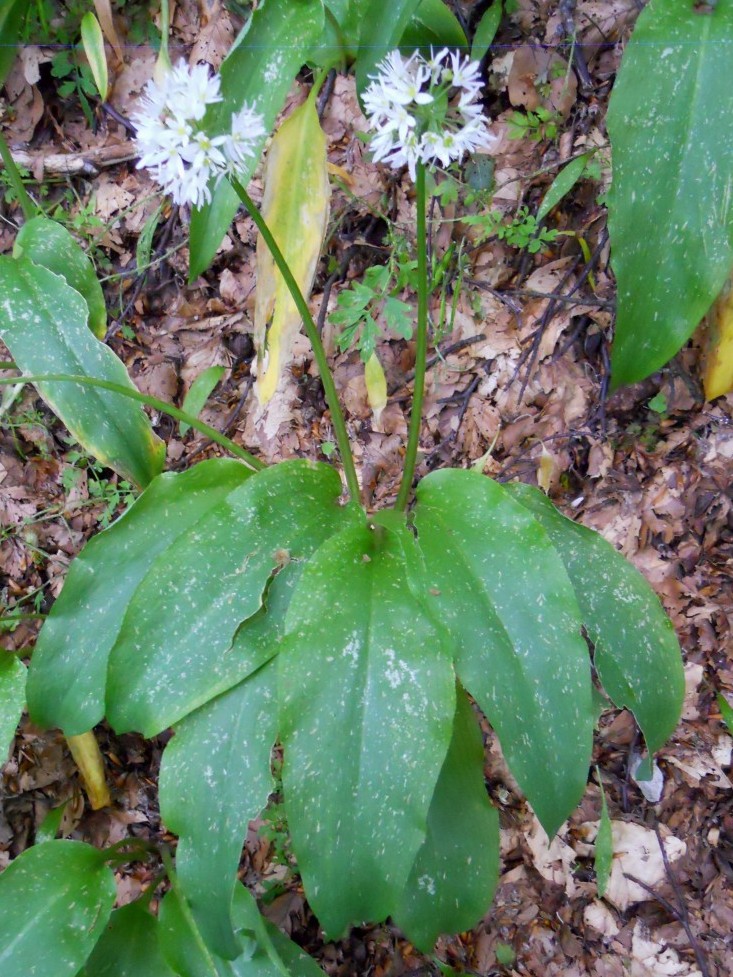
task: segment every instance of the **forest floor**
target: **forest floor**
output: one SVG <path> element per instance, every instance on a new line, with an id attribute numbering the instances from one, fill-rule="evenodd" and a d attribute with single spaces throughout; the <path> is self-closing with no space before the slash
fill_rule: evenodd
<path id="1" fill-rule="evenodd" d="M 501 819 L 501 875 L 494 904 L 473 931 L 439 942 L 437 955 L 461 973 L 572 977 L 722 977 L 733 972 L 733 785 L 729 779 L 733 742 L 718 709 L 717 693 L 733 697 L 733 394 L 706 404 L 700 388 L 700 351 L 694 339 L 670 365 L 641 384 L 607 394 L 614 293 L 602 195 L 610 182 L 610 155 L 604 121 L 613 79 L 639 9 L 633 0 L 579 0 L 577 7 L 522 1 L 503 21 L 486 65 L 486 109 L 494 135 L 492 207 L 511 219 L 522 205 L 532 214 L 566 160 L 593 149 L 597 166 L 553 209 L 546 227 L 563 232 L 533 254 L 493 235 L 479 244 L 461 222 L 463 200 L 432 207 L 431 246 L 439 256 L 465 233 L 463 262 L 454 263 L 443 294 L 453 323 L 445 326 L 429 376 L 421 448 L 421 474 L 436 467 L 477 465 L 490 477 L 539 483 L 563 512 L 600 532 L 640 569 L 658 593 L 679 634 L 685 661 L 687 693 L 682 721 L 657 759 L 664 786 L 659 802 L 646 801 L 629 770 L 639 739 L 630 714 L 610 711 L 601 718 L 587 793 L 550 844 L 513 783 L 488 729 L 486 779 Z M 210 365 L 226 368 L 201 417 L 268 462 L 293 457 L 325 458 L 334 437 L 308 344 L 300 338 L 271 408 L 258 410 L 252 389 L 255 230 L 249 218 L 239 215 L 207 274 L 187 285 L 187 214 L 161 202 L 145 173 L 136 169 L 129 130 L 93 106 L 87 118 L 73 84 L 62 96 L 51 68 L 58 49 L 28 43 L 7 82 L 2 120 L 5 137 L 30 170 L 30 191 L 79 236 L 104 278 L 111 323 L 108 340 L 142 391 L 180 405 L 193 380 Z M 85 542 L 132 501 L 131 489 L 81 453 L 30 386 L 0 417 L 0 596 L 7 611 L 46 613 L 62 586 L 66 569 Z M 104 846 L 130 836 L 175 844 L 158 817 L 156 779 L 165 736 L 152 741 L 98 729 L 115 804 L 90 812 L 61 734 L 41 731 L 24 719 L 1 779 L 0 869 L 28 846 L 48 811 L 66 802 L 63 835 Z M 334 176 L 331 221 L 310 307 L 333 312 L 338 291 L 388 256 L 387 227 L 409 242 L 415 224 L 410 182 L 370 163 L 356 133 L 365 127 L 350 78 L 338 75 L 320 105 Z M 332 977 L 437 974 L 436 963 L 419 955 L 390 924 L 355 930 L 345 941 L 325 944 L 303 894 L 276 802 L 249 833 L 240 876 L 259 896 L 264 912 L 309 951 Z M 374 509 L 394 498 L 406 436 L 414 350 L 410 342 L 385 334 L 377 347 L 388 378 L 389 400 L 378 424 L 371 418 L 359 353 L 336 351 L 336 330 L 326 314 L 323 327 L 363 481 Z M 241 21 L 223 5 L 184 0 L 176 5 L 171 46 L 177 54 L 218 65 Z M 118 27 L 125 44 L 109 101 L 127 119 L 156 60 L 136 3 Z M 614 825 L 616 852 L 610 891 L 598 899 L 591 845 L 601 807 L 600 776 Z M 167 442 L 169 468 L 179 470 L 217 451 L 201 437 L 158 415 L 155 429 Z M 145 862 L 119 873 L 120 900 L 129 902 L 149 884 L 158 868 Z M 31 618 L 0 633 L 5 649 L 30 653 L 39 623 Z M 0 251 L 10 253 L 21 212 L 9 196 L 1 202 Z M 542 106 L 550 122 L 512 139 L 512 119 Z M 456 3 L 470 27 L 486 4 Z M 148 234 L 149 267 L 139 272 L 141 235 Z M 292 92 L 286 111 L 304 98 L 306 74 Z M 441 294 L 436 292 L 431 316 L 441 322 Z M 568 69 L 572 29 L 577 43 Z"/>

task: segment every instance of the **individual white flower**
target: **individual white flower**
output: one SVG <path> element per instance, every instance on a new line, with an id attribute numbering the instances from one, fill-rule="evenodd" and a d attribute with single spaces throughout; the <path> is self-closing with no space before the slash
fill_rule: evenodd
<path id="1" fill-rule="evenodd" d="M 197 207 L 210 202 L 212 186 L 226 175 L 241 171 L 247 158 L 254 155 L 257 142 L 266 134 L 262 117 L 253 106 L 246 105 L 231 117 L 231 131 L 211 136 L 202 126 L 208 107 L 222 100 L 219 75 L 210 75 L 208 67 L 199 64 L 190 69 L 182 60 L 166 74 L 161 82 L 151 81 L 146 86 L 140 109 L 133 118 L 136 128 L 136 143 L 139 154 L 138 168 L 147 168 L 166 193 L 178 204 L 190 204 Z"/>
<path id="2" fill-rule="evenodd" d="M 446 48 L 426 59 L 417 51 L 405 60 L 398 51 L 393 51 L 377 66 L 378 72 L 364 93 L 363 100 L 368 119 L 375 133 L 370 143 L 374 159 L 396 168 L 407 164 L 411 177 L 415 178 L 417 163 L 447 166 L 460 159 L 465 153 L 488 147 L 490 139 L 479 98 L 481 87 L 478 64 Z"/>
<path id="3" fill-rule="evenodd" d="M 254 156 L 254 146 L 257 140 L 265 136 L 266 132 L 261 115 L 246 103 L 239 112 L 232 115 L 231 132 L 227 135 L 224 145 L 224 151 L 232 171 L 235 172 L 245 164 L 247 157 Z"/>

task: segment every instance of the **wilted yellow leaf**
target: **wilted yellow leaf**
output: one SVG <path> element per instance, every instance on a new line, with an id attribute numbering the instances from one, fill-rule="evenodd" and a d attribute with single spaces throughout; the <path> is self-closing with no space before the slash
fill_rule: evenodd
<path id="1" fill-rule="evenodd" d="M 373 412 L 375 428 L 379 425 L 382 412 L 387 402 L 387 387 L 385 374 L 376 353 L 372 353 L 365 365 L 365 379 L 369 404 Z"/>
<path id="2" fill-rule="evenodd" d="M 703 377 L 703 383 L 706 400 L 710 401 L 733 390 L 733 273 L 709 313 L 707 319 L 705 362 Z"/>
<path id="3" fill-rule="evenodd" d="M 315 101 L 312 96 L 285 120 L 273 139 L 267 157 L 262 213 L 302 292 L 307 297 L 310 292 L 328 221 L 330 192 L 328 180 L 326 139 L 317 116 Z M 290 360 L 292 340 L 300 328 L 302 319 L 263 239 L 259 236 L 257 244 L 257 285 L 255 307 L 255 338 L 258 354 L 257 394 L 261 404 L 267 403 L 274 393 L 283 370 Z"/>

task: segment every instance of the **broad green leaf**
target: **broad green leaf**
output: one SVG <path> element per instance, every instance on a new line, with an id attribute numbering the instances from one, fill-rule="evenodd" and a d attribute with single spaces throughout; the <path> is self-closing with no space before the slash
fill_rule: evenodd
<path id="1" fill-rule="evenodd" d="M 357 91 L 360 97 L 370 82 L 370 76 L 374 74 L 378 63 L 392 50 L 396 48 L 421 0 L 372 0 L 361 19 L 361 27 L 358 58 L 356 66 Z"/>
<path id="2" fill-rule="evenodd" d="M 5 0 L 0 11 L 0 88 L 4 83 L 15 59 L 17 42 L 21 27 L 28 8 L 25 0 Z"/>
<path id="3" fill-rule="evenodd" d="M 604 689 L 617 706 L 630 708 L 639 724 L 651 754 L 659 749 L 672 733 L 679 719 L 684 695 L 684 677 L 680 647 L 672 625 L 652 589 L 641 574 L 600 535 L 564 517 L 541 492 L 520 482 L 505 486 L 510 494 L 529 510 L 545 529 L 562 560 L 573 585 L 588 636 L 595 645 L 594 662 Z"/>
<path id="4" fill-rule="evenodd" d="M 159 943 L 159 922 L 139 899 L 114 911 L 105 930 L 96 945 L 86 965 L 77 977 L 173 977 L 174 973 L 163 958 Z"/>
<path id="5" fill-rule="evenodd" d="M 176 728 L 174 738 L 164 752 L 160 776 L 160 811 L 168 829 L 179 835 L 176 859 L 179 881 L 208 946 L 224 958 L 234 958 L 243 950 L 232 929 L 231 908 L 238 867 L 249 821 L 262 811 L 273 786 L 270 764 L 271 750 L 277 735 L 275 669 L 270 662 L 245 681 L 187 716 Z"/>
<path id="6" fill-rule="evenodd" d="M 549 213 L 569 192 L 581 177 L 590 159 L 592 154 L 586 153 L 570 161 L 557 175 L 548 189 L 541 203 L 536 216 L 537 223 L 541 222 Z"/>
<path id="7" fill-rule="evenodd" d="M 237 884 L 234 895 L 234 918 L 237 931 L 249 934 L 248 949 L 234 960 L 225 960 L 215 955 L 206 947 L 187 906 L 175 890 L 170 890 L 163 899 L 160 912 L 161 942 L 165 956 L 175 973 L 183 977 L 295 977 L 323 977 L 323 971 L 300 948 L 260 915 L 254 898 L 243 885 Z"/>
<path id="8" fill-rule="evenodd" d="M 87 327 L 88 307 L 83 297 L 59 276 L 25 258 L 0 257 L 0 293 L 3 297 L 0 318 L 0 336 L 8 347 L 18 367 L 24 374 L 63 373 L 100 378 L 134 388 L 124 366 L 111 350 L 96 339 Z M 100 461 L 137 485 L 144 486 L 162 470 L 166 446 L 153 432 L 148 419 L 139 406 L 119 394 L 66 382 L 37 383 L 38 392 L 83 447 Z"/>
<path id="9" fill-rule="evenodd" d="M 103 853 L 85 844 L 74 841 L 51 841 L 28 849 L 18 856 L 0 876 L 0 971 L 4 977 L 26 977 L 33 974 L 73 977 L 84 963 L 104 928 L 112 908 L 116 894 L 115 877 L 103 861 Z"/>
<path id="10" fill-rule="evenodd" d="M 352 526 L 325 543 L 305 567 L 286 615 L 286 636 L 280 656 L 281 737 L 284 749 L 283 787 L 289 827 L 308 898 L 329 938 L 339 937 L 350 923 L 383 919 L 395 910 L 426 831 L 428 809 L 449 744 L 455 707 L 454 675 L 444 634 L 427 616 L 427 598 L 415 542 L 402 521 L 401 527 Z"/>
<path id="11" fill-rule="evenodd" d="M 484 780 L 484 747 L 476 717 L 464 691 L 458 686 L 456 712 L 451 743 L 430 805 L 426 839 L 418 854 L 402 897 L 402 903 L 395 913 L 395 920 L 414 944 L 425 953 L 430 952 L 440 934 L 461 932 L 474 926 L 487 910 L 493 897 L 499 870 L 499 825 L 497 812 L 489 801 Z"/>
<path id="12" fill-rule="evenodd" d="M 601 815 L 595 842 L 595 853 L 594 860 L 598 895 L 601 899 L 605 894 L 611 873 L 613 857 L 613 846 L 612 827 L 609 815 L 605 793 L 599 776 L 599 784 L 601 796 Z"/>
<path id="13" fill-rule="evenodd" d="M 218 507 L 253 474 L 241 463 L 226 459 L 206 460 L 183 474 L 166 473 L 156 478 L 128 511 L 109 528 L 93 538 L 71 565 L 62 590 L 40 632 L 29 670 L 27 696 L 32 720 L 43 727 L 59 726 L 68 735 L 81 734 L 103 719 L 105 687 L 109 653 L 118 636 L 128 604 L 157 557 L 167 552 L 181 535 L 200 524 L 210 511 Z"/>
<path id="14" fill-rule="evenodd" d="M 272 140 L 268 153 L 264 176 L 264 189 L 261 212 L 303 295 L 307 298 L 311 289 L 328 221 L 330 196 L 327 168 L 326 138 L 319 121 L 314 98 L 310 97 L 284 121 Z M 256 257 L 257 279 L 255 310 L 255 340 L 258 352 L 258 373 L 255 387 L 260 403 L 266 404 L 274 394 L 283 371 L 291 360 L 291 345 L 303 322 L 286 283 L 262 237 L 258 236 Z"/>
<path id="15" fill-rule="evenodd" d="M 471 48 L 471 60 L 480 61 L 488 53 L 490 46 L 493 41 L 500 24 L 503 12 L 503 5 L 502 0 L 494 0 L 491 6 L 484 12 L 476 28 Z"/>
<path id="16" fill-rule="evenodd" d="M 92 262 L 70 232 L 58 222 L 39 216 L 27 221 L 19 230 L 14 243 L 13 254 L 15 258 L 24 257 L 60 276 L 85 299 L 89 311 L 88 318 L 89 328 L 98 339 L 103 339 L 106 333 L 107 319 L 105 299 Z"/>
<path id="17" fill-rule="evenodd" d="M 593 719 L 589 655 L 581 633 L 581 619 L 571 583 L 562 562 L 542 526 L 497 483 L 471 470 L 444 470 L 431 474 L 418 485 L 415 518 L 419 546 L 425 558 L 435 612 L 440 615 L 457 646 L 456 670 L 463 685 L 476 700 L 498 734 L 507 763 L 549 835 L 554 833 L 580 800 L 586 783 L 591 749 Z"/>
<path id="18" fill-rule="evenodd" d="M 25 702 L 26 668 L 16 656 L 6 652 L 0 652 L 0 768 L 5 764 L 15 733 L 17 726 L 22 714 Z"/>
<path id="19" fill-rule="evenodd" d="M 702 11 L 687 0 L 652 0 L 641 13 L 625 53 L 610 101 L 607 124 L 612 146 L 613 182 L 608 199 L 612 262 L 618 285 L 616 326 L 612 358 L 613 387 L 641 380 L 665 364 L 686 342 L 719 293 L 733 265 L 733 115 L 730 98 L 733 45 L 733 0 L 721 0 Z"/>
<path id="20" fill-rule="evenodd" d="M 445 46 L 462 50 L 468 45 L 466 36 L 457 18 L 443 0 L 421 0 L 412 18 L 407 25 L 400 39 L 400 47 L 407 53 L 420 48 L 426 56 L 430 56 L 431 48 L 437 50 Z"/>
<path id="21" fill-rule="evenodd" d="M 103 33 L 98 20 L 92 11 L 88 11 L 82 18 L 80 27 L 82 43 L 93 77 L 102 101 L 106 101 L 109 91 L 109 79 Z"/>
<path id="22" fill-rule="evenodd" d="M 227 370 L 222 366 L 211 366 L 201 372 L 193 382 L 184 399 L 182 406 L 183 410 L 197 418 L 209 397 Z M 184 422 L 180 422 L 179 427 L 182 436 L 191 428 Z"/>
<path id="23" fill-rule="evenodd" d="M 321 0 L 279 0 L 260 5 L 252 14 L 250 20 L 221 67 L 221 82 L 223 101 L 212 107 L 206 117 L 207 132 L 226 132 L 230 127 L 232 114 L 240 110 L 244 103 L 254 104 L 263 117 L 265 129 L 270 132 L 295 78 L 323 27 L 324 15 Z M 240 205 L 238 196 L 225 179 L 214 188 L 212 204 L 192 212 L 190 236 L 190 281 L 194 280 L 210 265 Z M 254 152 L 245 169 L 238 173 L 238 178 L 245 187 L 256 167 L 265 141 L 264 136 L 254 148 Z"/>
<path id="24" fill-rule="evenodd" d="M 338 474 L 327 465 L 292 460 L 261 471 L 233 491 L 195 525 L 179 536 L 166 551 L 157 556 L 130 601 L 116 643 L 110 652 L 107 692 L 107 717 L 117 731 L 139 730 L 147 736 L 154 736 L 218 694 L 227 690 L 258 668 L 270 652 L 254 647 L 249 655 L 233 654 L 230 650 L 237 627 L 260 609 L 266 584 L 275 570 L 289 562 L 307 560 L 321 543 L 354 519 L 354 509 L 337 505 L 342 488 Z"/>

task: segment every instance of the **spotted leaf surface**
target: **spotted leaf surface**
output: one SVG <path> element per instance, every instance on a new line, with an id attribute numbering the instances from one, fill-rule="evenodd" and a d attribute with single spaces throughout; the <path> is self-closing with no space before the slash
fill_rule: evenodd
<path id="1" fill-rule="evenodd" d="M 138 729 L 148 736 L 157 734 L 218 694 L 235 685 L 262 664 L 261 650 L 252 647 L 247 655 L 233 652 L 232 639 L 240 624 L 259 611 L 266 584 L 274 571 L 290 561 L 306 561 L 322 542 L 354 519 L 354 510 L 337 505 L 342 486 L 336 471 L 326 465 L 294 460 L 261 471 L 233 491 L 195 525 L 176 538 L 169 548 L 155 559 L 128 604 L 117 641 L 110 654 L 107 693 L 107 716 L 116 730 Z"/>
<path id="2" fill-rule="evenodd" d="M 347 529 L 324 544 L 305 567 L 286 615 L 286 637 L 279 657 L 281 713 L 280 733 L 284 749 L 284 794 L 289 826 L 308 898 L 330 939 L 340 935 L 351 922 L 383 919 L 394 911 L 426 832 L 429 806 L 448 747 L 455 708 L 454 675 L 443 632 L 427 615 L 428 594 L 420 575 L 420 559 L 412 535 L 394 520 L 393 528 L 361 525 Z"/>
<path id="3" fill-rule="evenodd" d="M 253 473 L 243 465 L 232 460 L 219 459 L 203 462 L 183 474 L 166 473 L 156 478 L 131 508 L 112 526 L 92 539 L 71 565 L 62 590 L 40 632 L 29 671 L 27 695 L 31 718 L 41 726 L 62 728 L 67 735 L 81 734 L 96 725 L 104 716 L 107 667 L 110 651 L 117 639 L 128 604 L 157 558 L 165 555 L 180 536 L 195 529 L 210 512 L 226 505 L 226 498 L 241 487 Z"/>
<path id="4" fill-rule="evenodd" d="M 107 321 L 105 298 L 92 262 L 70 232 L 58 222 L 39 216 L 27 221 L 20 229 L 15 239 L 13 250 L 14 257 L 26 257 L 35 264 L 40 265 L 60 276 L 85 299 L 88 309 L 88 326 L 98 339 L 103 339 L 106 331 Z"/>
<path id="5" fill-rule="evenodd" d="M 96 339 L 88 327 L 89 309 L 84 298 L 61 277 L 25 258 L 15 259 L 0 256 L 0 335 L 22 373 L 29 375 L 49 373 L 91 377 L 109 381 L 135 389 L 123 364 L 110 349 Z M 153 432 L 149 420 L 138 404 L 117 393 L 64 381 L 38 383 L 37 388 L 44 400 L 83 447 L 100 461 L 139 486 L 144 487 L 162 470 L 166 446 Z"/>
<path id="6" fill-rule="evenodd" d="M 270 754 L 277 735 L 276 672 L 271 661 L 237 686 L 188 715 L 175 729 L 175 736 L 164 752 L 160 777 L 161 814 L 168 828 L 179 835 L 176 860 L 180 883 L 207 944 L 222 957 L 233 958 L 243 951 L 233 929 L 231 912 L 238 867 L 249 821 L 256 817 L 264 807 L 272 787 Z"/>
<path id="7" fill-rule="evenodd" d="M 544 527 L 561 557 L 575 589 L 587 632 L 595 647 L 594 661 L 604 688 L 615 704 L 633 711 L 651 753 L 660 748 L 673 731 L 679 719 L 684 695 L 684 677 L 680 647 L 674 630 L 657 597 L 642 575 L 600 535 L 565 518 L 539 490 L 516 482 L 505 487 Z"/>
<path id="8" fill-rule="evenodd" d="M 497 483 L 471 470 L 443 470 L 429 475 L 419 485 L 415 523 L 436 607 L 456 645 L 456 670 L 463 685 L 476 700 L 496 730 L 510 768 L 549 834 L 554 832 L 577 804 L 586 784 L 591 747 L 593 719 L 589 655 L 581 633 L 581 619 L 573 588 L 559 555 L 542 526 Z"/>
<path id="9" fill-rule="evenodd" d="M 26 977 L 33 974 L 52 974 L 56 977 L 74 977 L 84 963 L 104 928 L 111 912 L 116 894 L 115 877 L 103 861 L 103 854 L 90 846 L 74 841 L 49 841 L 26 850 L 11 863 L 0 876 L 0 971 L 4 977 Z"/>
<path id="10" fill-rule="evenodd" d="M 411 941 L 424 952 L 431 952 L 438 936 L 471 929 L 488 909 L 496 886 L 499 866 L 499 826 L 497 813 L 489 801 L 484 779 L 484 747 L 476 716 L 463 689 L 457 688 L 457 707 L 451 742 L 429 809 L 426 839 L 419 851 L 394 919 Z"/>
<path id="11" fill-rule="evenodd" d="M 631 41 L 627 46 L 609 106 L 607 124 L 612 147 L 613 183 L 608 201 L 612 262 L 618 285 L 616 329 L 612 358 L 613 385 L 617 386 L 643 379 L 666 363 L 688 339 L 720 291 L 733 265 L 733 115 L 730 96 L 733 49 L 733 0 L 722 0 L 700 9 L 688 0 L 652 0 L 639 16 Z"/>
<path id="12" fill-rule="evenodd" d="M 0 656 L 0 767 L 6 762 L 11 744 L 25 704 L 26 668 L 16 656 L 4 651 Z"/>

